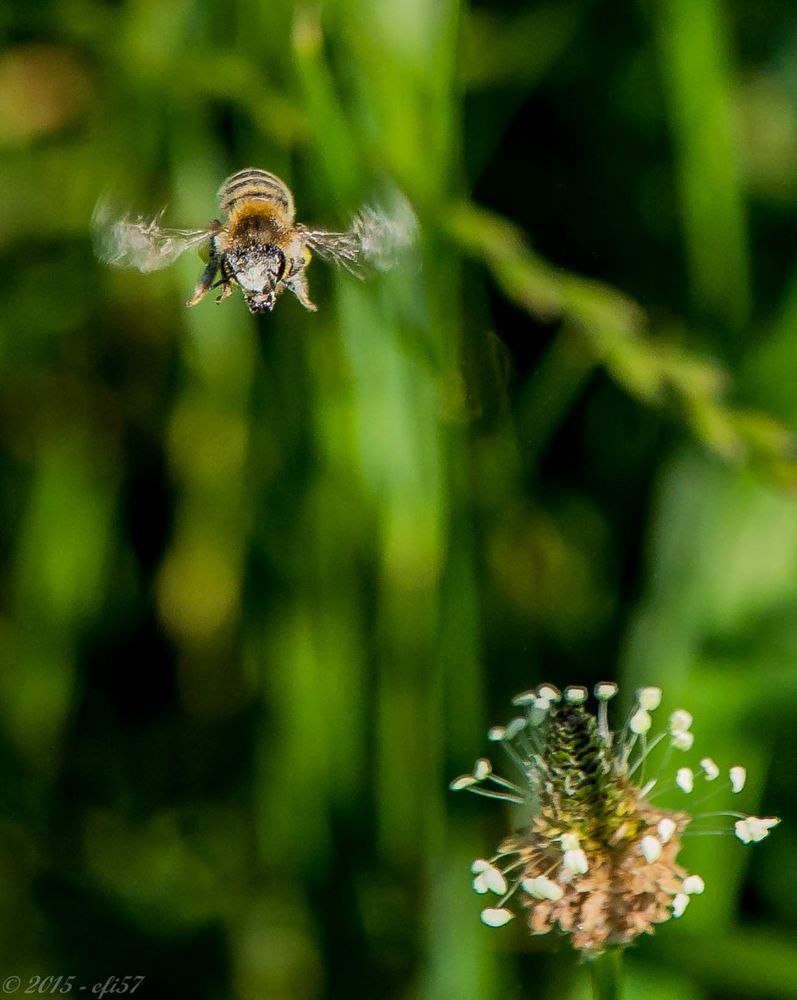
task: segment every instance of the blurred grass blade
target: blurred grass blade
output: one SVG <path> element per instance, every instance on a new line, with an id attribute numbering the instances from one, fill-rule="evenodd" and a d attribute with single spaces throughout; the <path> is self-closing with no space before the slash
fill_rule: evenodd
<path id="1" fill-rule="evenodd" d="M 663 70 L 675 150 L 681 210 L 692 290 L 698 314 L 720 324 L 721 328 L 738 336 L 750 319 L 751 300 L 746 218 L 733 116 L 734 90 L 729 49 L 729 29 L 725 0 L 658 0 L 655 7 Z"/>

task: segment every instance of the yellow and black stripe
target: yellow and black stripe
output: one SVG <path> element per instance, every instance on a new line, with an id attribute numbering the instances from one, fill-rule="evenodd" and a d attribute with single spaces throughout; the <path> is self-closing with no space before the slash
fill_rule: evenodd
<path id="1" fill-rule="evenodd" d="M 293 198 L 289 189 L 278 177 L 264 170 L 256 168 L 246 168 L 228 177 L 220 187 L 217 195 L 221 211 L 228 215 L 245 202 L 258 201 L 274 205 L 285 218 L 285 222 L 292 223 L 295 212 Z"/>

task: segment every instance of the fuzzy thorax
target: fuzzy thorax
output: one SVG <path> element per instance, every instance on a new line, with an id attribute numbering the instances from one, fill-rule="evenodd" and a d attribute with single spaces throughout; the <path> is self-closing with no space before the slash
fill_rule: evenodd
<path id="1" fill-rule="evenodd" d="M 244 242 L 257 242 L 265 244 L 281 245 L 292 232 L 285 224 L 283 216 L 272 203 L 252 200 L 235 206 L 231 211 L 225 226 L 227 233 L 227 242 L 232 245 Z"/>

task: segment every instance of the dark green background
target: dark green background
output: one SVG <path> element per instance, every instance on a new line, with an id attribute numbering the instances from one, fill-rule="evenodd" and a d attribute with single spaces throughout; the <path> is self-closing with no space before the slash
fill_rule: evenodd
<path id="1" fill-rule="evenodd" d="M 791 433 L 797 410 L 797 10 L 791 0 L 661 0 L 471 4 L 450 0 L 126 0 L 0 1 L 0 246 L 3 286 L 0 314 L 0 976 L 73 975 L 88 987 L 110 975 L 146 975 L 138 996 L 224 1000 L 585 998 L 588 982 L 565 942 L 481 926 L 467 868 L 511 828 L 503 811 L 446 789 L 486 748 L 486 726 L 509 718 L 511 694 L 544 680 L 565 684 L 618 678 L 626 701 L 640 682 L 665 688 L 663 714 L 682 704 L 695 713 L 696 753 L 751 769 L 744 807 L 785 821 L 765 844 L 747 849 L 730 837 L 688 841 L 682 860 L 708 883 L 685 917 L 630 952 L 628 998 L 797 998 L 795 803 L 797 664 L 797 477 Z M 291 183 L 302 222 L 339 228 L 361 202 L 397 185 L 415 205 L 422 233 L 417 261 L 362 284 L 315 261 L 309 274 L 316 315 L 286 295 L 271 316 L 251 318 L 240 297 L 183 308 L 203 265 L 192 252 L 163 273 L 110 272 L 93 260 L 87 220 L 104 189 L 181 227 L 207 224 L 220 180 L 241 166 L 264 166 Z"/>

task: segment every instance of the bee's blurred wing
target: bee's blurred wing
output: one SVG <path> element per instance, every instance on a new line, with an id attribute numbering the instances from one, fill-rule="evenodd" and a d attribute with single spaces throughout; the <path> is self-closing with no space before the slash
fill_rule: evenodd
<path id="1" fill-rule="evenodd" d="M 330 232 L 297 226 L 308 246 L 322 258 L 342 266 L 358 277 L 363 277 L 368 266 L 386 271 L 395 265 L 401 253 L 412 248 L 417 243 L 418 223 L 414 212 L 405 197 L 395 194 L 388 207 L 369 205 L 361 209 L 346 232 Z"/>
<path id="2" fill-rule="evenodd" d="M 372 266 L 384 271 L 394 267 L 400 258 L 406 255 L 416 247 L 418 240 L 418 220 L 409 202 L 401 193 L 395 190 L 389 200 L 383 204 L 365 206 L 354 219 L 351 230 L 358 235 L 361 245 L 363 258 Z"/>
<path id="3" fill-rule="evenodd" d="M 297 228 L 307 246 L 321 258 L 343 267 L 351 273 L 360 278 L 365 277 L 360 263 L 363 249 L 361 239 L 353 228 L 345 232 L 331 232 L 323 230 L 312 230 L 298 224 Z"/>
<path id="4" fill-rule="evenodd" d="M 210 230 L 186 230 L 165 228 L 160 225 L 161 213 L 148 221 L 144 217 L 116 216 L 107 202 L 98 202 L 93 214 L 91 227 L 95 250 L 98 259 L 108 265 L 121 268 L 135 268 L 142 272 L 154 271 L 168 266 L 184 252 L 207 241 L 210 235 Z"/>

